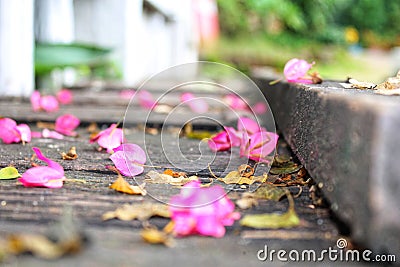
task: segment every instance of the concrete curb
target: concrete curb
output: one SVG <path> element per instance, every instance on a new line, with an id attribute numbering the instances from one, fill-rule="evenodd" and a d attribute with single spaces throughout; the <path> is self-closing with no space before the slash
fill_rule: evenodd
<path id="1" fill-rule="evenodd" d="M 312 176 L 321 187 L 330 203 L 333 211 L 346 223 L 350 226 L 353 239 L 371 248 L 375 253 L 386 252 L 397 254 L 398 259 L 400 248 L 400 146 L 400 97 L 375 95 L 372 91 L 347 89 L 334 82 L 325 82 L 320 85 L 310 85 L 290 84 L 282 82 L 270 87 L 268 77 L 256 76 L 252 78 L 262 90 L 268 101 L 272 110 L 278 127 L 293 150 Z"/>

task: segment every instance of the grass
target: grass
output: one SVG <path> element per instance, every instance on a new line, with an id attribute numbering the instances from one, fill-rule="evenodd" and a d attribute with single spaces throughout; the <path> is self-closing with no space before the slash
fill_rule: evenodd
<path id="1" fill-rule="evenodd" d="M 368 53 L 364 53 L 357 55 L 351 54 L 345 44 L 330 45 L 321 43 L 314 40 L 296 37 L 289 35 L 264 35 L 244 36 L 233 38 L 222 37 L 215 45 L 202 49 L 201 56 L 204 60 L 216 61 L 232 65 L 242 71 L 247 72 L 253 66 L 271 66 L 281 73 L 284 65 L 289 59 L 296 57 L 316 62 L 314 69 L 320 72 L 321 76 L 326 79 L 344 80 L 348 77 L 353 77 L 357 79 L 379 83 L 392 74 L 390 66 L 383 61 L 379 62 L 379 58 L 371 58 Z"/>

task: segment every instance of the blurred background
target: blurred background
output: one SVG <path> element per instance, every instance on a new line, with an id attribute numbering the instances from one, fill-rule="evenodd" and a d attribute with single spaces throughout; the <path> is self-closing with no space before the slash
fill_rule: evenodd
<path id="1" fill-rule="evenodd" d="M 83 86 L 95 83 L 136 87 L 151 75 L 174 65 L 201 60 L 206 60 L 226 63 L 248 74 L 255 67 L 261 67 L 281 72 L 284 65 L 289 59 L 296 57 L 316 62 L 315 69 L 319 71 L 323 78 L 343 80 L 350 76 L 356 79 L 378 83 L 395 74 L 400 67 L 400 1 L 385 0 L 170 0 L 0 0 L 0 95 L 29 96 L 36 87 L 44 92 L 53 93 L 64 86 Z"/>

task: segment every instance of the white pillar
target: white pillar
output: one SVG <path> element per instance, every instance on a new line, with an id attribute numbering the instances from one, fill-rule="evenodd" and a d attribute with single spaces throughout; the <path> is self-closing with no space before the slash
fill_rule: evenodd
<path id="1" fill-rule="evenodd" d="M 35 28 L 36 40 L 40 42 L 53 43 L 70 43 L 74 41 L 74 15 L 73 0 L 35 0 Z"/>
<path id="2" fill-rule="evenodd" d="M 135 85 L 141 82 L 146 78 L 148 70 L 143 66 L 148 64 L 147 52 L 149 52 L 149 48 L 147 45 L 147 41 L 144 33 L 143 0 L 127 0 L 125 3 L 124 23 L 123 44 L 123 75 L 125 84 Z M 156 44 L 161 46 L 164 44 Z"/>
<path id="3" fill-rule="evenodd" d="M 33 92 L 34 86 L 34 60 L 33 56 L 34 42 L 33 18 L 34 10 L 34 5 L 33 0 L 0 0 L 0 96 L 8 95 L 13 96 L 28 96 Z"/>

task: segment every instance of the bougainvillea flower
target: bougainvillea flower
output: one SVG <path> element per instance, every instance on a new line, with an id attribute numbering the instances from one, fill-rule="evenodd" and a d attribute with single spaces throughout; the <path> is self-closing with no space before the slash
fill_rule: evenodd
<path id="1" fill-rule="evenodd" d="M 151 93 L 146 90 L 141 90 L 138 92 L 139 104 L 140 106 L 146 109 L 152 109 L 156 106 L 157 102 L 154 99 Z"/>
<path id="2" fill-rule="evenodd" d="M 59 108 L 59 104 L 57 98 L 54 96 L 49 95 L 47 96 L 41 96 L 40 92 L 38 91 L 34 91 L 31 96 L 30 99 L 31 104 L 34 111 L 38 111 L 43 110 L 49 112 L 57 111 Z"/>
<path id="3" fill-rule="evenodd" d="M 293 58 L 286 63 L 284 69 L 284 75 L 288 82 L 299 83 L 304 83 L 309 84 L 313 83 L 311 79 L 307 78 L 307 72 L 310 70 L 314 63 L 309 63 L 306 61 L 301 59 Z"/>
<path id="4" fill-rule="evenodd" d="M 239 132 L 245 132 L 251 135 L 252 134 L 266 129 L 261 128 L 259 124 L 254 120 L 246 117 L 240 117 L 238 120 L 237 124 L 237 128 Z"/>
<path id="5" fill-rule="evenodd" d="M 13 143 L 17 143 L 21 140 L 18 132 L 16 128 L 17 124 L 15 121 L 9 118 L 1 118 L 0 121 L 0 137 L 4 143 L 8 144 Z"/>
<path id="6" fill-rule="evenodd" d="M 40 108 L 47 112 L 53 112 L 58 110 L 59 109 L 59 105 L 58 101 L 55 96 L 48 95 L 46 96 L 41 96 L 40 99 Z"/>
<path id="7" fill-rule="evenodd" d="M 233 225 L 234 221 L 240 219 L 240 215 L 238 212 L 234 212 L 235 204 L 227 197 L 223 188 L 219 185 L 207 188 L 201 188 L 199 180 L 185 184 L 181 190 L 180 194 L 172 197 L 169 203 L 169 207 L 171 212 L 171 218 L 174 223 L 174 233 L 179 236 L 185 236 L 195 234 L 207 236 L 220 237 L 224 236 L 226 231 L 224 227 Z"/>
<path id="8" fill-rule="evenodd" d="M 187 104 L 193 112 L 198 113 L 204 113 L 208 111 L 208 105 L 206 101 L 204 99 L 195 97 L 192 93 L 187 92 L 182 94 L 181 95 L 181 102 Z"/>
<path id="9" fill-rule="evenodd" d="M 71 91 L 67 89 L 63 89 L 59 91 L 58 91 L 56 95 L 57 100 L 62 104 L 65 105 L 71 104 L 73 100 L 73 95 Z"/>
<path id="10" fill-rule="evenodd" d="M 78 134 L 77 133 L 73 131 L 79 126 L 80 122 L 80 120 L 75 116 L 71 114 L 66 114 L 57 118 L 55 122 L 55 130 L 60 133 L 69 136 L 75 136 Z"/>
<path id="11" fill-rule="evenodd" d="M 250 136 L 243 132 L 242 143 L 240 149 L 240 156 L 243 156 L 255 161 L 260 162 L 269 163 L 269 160 L 267 158 L 268 155 L 273 152 L 276 147 L 279 136 L 275 133 L 265 131 L 261 131 L 250 135 Z"/>
<path id="12" fill-rule="evenodd" d="M 248 109 L 248 106 L 244 100 L 235 94 L 231 93 L 233 94 L 229 94 L 223 97 L 223 101 L 231 108 L 238 111 L 239 110 L 244 110 Z"/>
<path id="13" fill-rule="evenodd" d="M 136 91 L 132 89 L 127 89 L 120 91 L 119 96 L 124 99 L 128 99 L 128 100 L 132 98 L 136 93 Z"/>
<path id="14" fill-rule="evenodd" d="M 44 129 L 43 129 L 40 137 L 47 138 L 60 139 L 60 140 L 64 138 L 65 137 L 61 134 L 55 131 L 50 130 L 46 128 Z"/>
<path id="15" fill-rule="evenodd" d="M 254 112 L 254 113 L 259 115 L 262 114 L 266 113 L 267 109 L 267 107 L 266 103 L 262 102 L 257 102 L 252 108 L 252 109 Z"/>
<path id="16" fill-rule="evenodd" d="M 34 147 L 33 150 L 36 154 L 37 158 L 47 163 L 48 166 L 39 166 L 28 169 L 22 176 L 22 177 L 18 179 L 25 187 L 40 187 L 57 188 L 61 188 L 63 185 L 63 181 L 65 180 L 63 167 L 59 164 L 45 157 L 41 152 L 39 148 Z"/>
<path id="17" fill-rule="evenodd" d="M 30 99 L 31 104 L 33 111 L 37 111 L 41 110 L 40 100 L 41 96 L 40 92 L 38 91 L 34 91 L 31 96 Z"/>
<path id="18" fill-rule="evenodd" d="M 17 125 L 17 123 L 13 120 L 9 118 L 0 118 L 0 138 L 5 144 L 24 142 L 30 142 L 31 140 L 31 131 L 28 125 L 24 124 Z"/>
<path id="19" fill-rule="evenodd" d="M 143 149 L 139 146 L 135 144 L 131 144 L 123 144 L 118 147 L 114 149 L 114 153 L 109 157 L 113 162 L 115 166 L 120 172 L 123 176 L 135 176 L 142 173 L 144 170 L 143 165 L 146 161 L 146 154 Z"/>
<path id="20" fill-rule="evenodd" d="M 90 138 L 90 143 L 97 142 L 101 147 L 106 148 L 108 153 L 113 153 L 114 151 L 113 150 L 121 145 L 123 141 L 123 133 L 122 129 L 118 128 L 117 129 L 117 124 L 112 124 L 110 127 L 105 130 L 102 131 L 95 136 L 91 139 Z"/>

